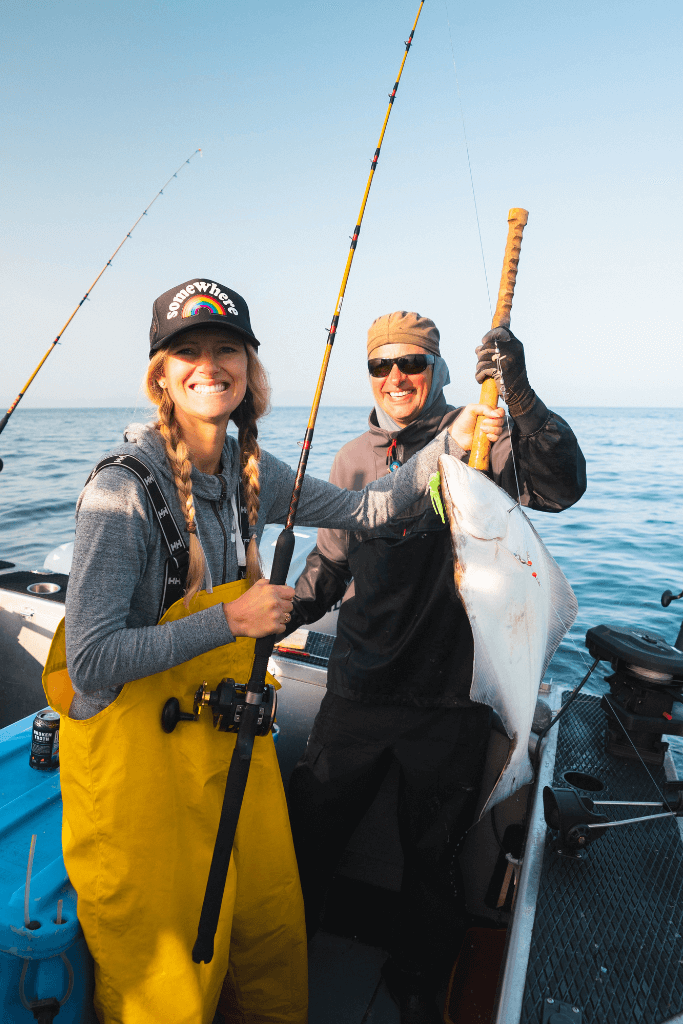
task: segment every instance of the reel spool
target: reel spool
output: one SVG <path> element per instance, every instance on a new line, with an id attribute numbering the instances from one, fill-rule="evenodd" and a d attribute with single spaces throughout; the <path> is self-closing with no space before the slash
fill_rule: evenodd
<path id="1" fill-rule="evenodd" d="M 683 736 L 683 652 L 668 643 L 664 637 L 642 628 L 615 628 L 602 625 L 588 630 L 585 643 L 592 657 L 612 663 L 613 673 L 606 677 L 611 693 L 602 697 L 601 705 L 607 716 L 606 752 L 623 759 L 637 761 L 640 757 L 647 764 L 662 767 L 668 744 L 662 740 L 665 734 Z"/>
<path id="2" fill-rule="evenodd" d="M 233 678 L 223 678 L 215 690 L 211 691 L 207 683 L 203 683 L 195 693 L 192 713 L 181 711 L 178 698 L 170 698 L 165 704 L 161 714 L 161 724 L 164 731 L 170 734 L 180 721 L 198 721 L 200 713 L 209 709 L 212 714 L 214 728 L 224 732 L 238 732 L 246 702 L 258 704 L 256 736 L 264 736 L 273 729 L 277 705 L 277 696 L 275 688 L 267 683 L 262 694 L 247 694 L 247 684 L 237 684 Z"/>

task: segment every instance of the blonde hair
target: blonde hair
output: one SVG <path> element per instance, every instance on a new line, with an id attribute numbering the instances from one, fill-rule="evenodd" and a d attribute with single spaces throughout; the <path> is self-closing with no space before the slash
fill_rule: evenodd
<path id="1" fill-rule="evenodd" d="M 192 463 L 189 452 L 174 415 L 174 405 L 168 393 L 158 382 L 164 373 L 167 350 L 159 350 L 151 357 L 145 378 L 145 390 L 148 397 L 157 407 L 158 417 L 154 425 L 164 439 L 168 459 L 172 470 L 180 504 L 189 534 L 189 562 L 184 603 L 187 608 L 193 596 L 201 589 L 206 569 L 205 555 L 197 536 L 191 477 Z M 244 342 L 247 359 L 247 389 L 243 400 L 230 416 L 238 428 L 238 439 L 243 490 L 250 527 L 256 528 L 260 505 L 259 455 L 257 420 L 269 411 L 270 389 L 266 372 L 251 344 Z M 262 578 L 263 574 L 256 536 L 252 533 L 246 555 L 246 578 L 250 585 Z"/>

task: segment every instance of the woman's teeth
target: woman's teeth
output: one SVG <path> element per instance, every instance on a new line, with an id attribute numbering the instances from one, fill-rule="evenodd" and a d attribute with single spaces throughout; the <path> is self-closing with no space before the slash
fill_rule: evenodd
<path id="1" fill-rule="evenodd" d="M 197 393 L 201 395 L 207 395 L 221 393 L 227 389 L 227 384 L 224 382 L 212 385 L 205 385 L 197 384 L 191 385 L 192 389 Z"/>
<path id="2" fill-rule="evenodd" d="M 394 398 L 394 399 L 398 398 L 403 397 L 409 394 L 411 392 L 405 391 L 399 391 L 395 392 L 390 392 L 390 397 Z"/>

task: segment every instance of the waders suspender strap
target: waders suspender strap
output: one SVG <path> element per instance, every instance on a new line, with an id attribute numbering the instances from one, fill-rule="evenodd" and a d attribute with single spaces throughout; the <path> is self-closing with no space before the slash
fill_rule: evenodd
<path id="1" fill-rule="evenodd" d="M 169 608 L 183 596 L 189 561 L 189 551 L 157 482 L 152 472 L 141 460 L 133 456 L 110 456 L 99 462 L 88 478 L 86 485 L 103 469 L 112 465 L 121 466 L 134 474 L 143 485 L 151 504 L 169 554 L 165 568 L 164 583 L 160 606 L 157 617 L 157 623 Z"/>
<path id="2" fill-rule="evenodd" d="M 151 470 L 135 456 L 111 456 L 104 459 L 94 468 L 87 481 L 86 485 L 104 468 L 111 465 L 121 466 L 132 472 L 143 485 L 151 504 L 169 554 L 165 568 L 164 585 L 157 619 L 157 623 L 172 605 L 183 597 L 189 561 L 189 552 L 166 501 Z M 239 510 L 239 530 L 245 551 L 250 539 L 248 514 L 243 498 L 241 480 L 238 484 L 237 499 Z M 238 570 L 238 578 L 243 579 L 246 575 L 246 567 L 240 566 Z"/>
<path id="3" fill-rule="evenodd" d="M 232 850 L 248 776 L 269 657 L 272 653 L 276 635 L 259 638 L 256 642 L 254 659 L 236 744 L 231 759 L 216 840 L 199 923 L 197 938 L 192 953 L 194 963 L 211 962 L 214 952 L 214 940 L 219 919 Z M 419 9 L 409 36 L 397 78 L 389 98 L 389 103 L 373 159 L 358 218 L 353 233 L 340 289 L 337 300 L 300 457 L 285 527 L 276 544 L 270 576 L 271 585 L 282 585 L 286 583 L 295 541 L 293 530 L 319 406 L 333 344 L 335 339 L 345 292 L 369 193 L 377 165 L 385 132 L 413 37 L 424 3 L 420 0 Z"/>
<path id="4" fill-rule="evenodd" d="M 246 579 L 246 551 L 249 545 L 250 539 L 250 527 L 247 508 L 244 500 L 241 479 L 238 483 L 237 496 L 237 506 L 239 523 L 239 531 L 242 541 L 242 547 L 245 554 L 243 565 L 239 563 L 239 548 L 238 551 L 238 579 Z M 235 525 L 235 532 L 238 528 L 238 524 L 236 520 Z"/>

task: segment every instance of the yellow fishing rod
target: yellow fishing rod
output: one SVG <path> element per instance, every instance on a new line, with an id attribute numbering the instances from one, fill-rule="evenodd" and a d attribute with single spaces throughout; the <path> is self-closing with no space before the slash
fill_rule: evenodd
<path id="1" fill-rule="evenodd" d="M 237 740 L 230 763 L 220 820 L 192 957 L 195 963 L 209 963 L 213 957 L 214 943 L 234 840 L 247 781 L 269 657 L 272 653 L 276 635 L 257 639 L 251 676 L 248 685 Z M 327 369 L 337 330 L 342 305 L 365 210 L 386 129 L 416 27 L 424 4 L 422 0 L 405 48 L 399 72 L 389 97 L 389 102 L 354 231 L 330 328 L 325 351 L 306 431 L 285 527 L 277 539 L 270 577 L 270 584 L 285 584 L 291 562 L 295 540 L 293 528 Z"/>
<path id="2" fill-rule="evenodd" d="M 53 350 L 85 301 L 89 298 L 90 294 L 127 240 L 131 237 L 132 233 L 157 199 L 163 194 L 164 190 L 183 168 L 198 153 L 202 154 L 199 147 L 171 176 L 154 197 L 135 222 L 97 276 L 69 317 L 38 364 L 26 383 L 4 415 L 0 420 L 0 433 L 1 433 L 21 400 Z M 2 460 L 0 460 L 0 471 L 2 468 Z"/>
<path id="3" fill-rule="evenodd" d="M 328 339 L 316 388 L 298 466 L 297 474 L 285 528 L 288 532 L 292 530 L 304 477 L 319 407 L 346 289 L 369 194 L 373 181 L 386 129 L 408 54 L 411 47 L 415 30 L 420 17 L 425 0 L 421 0 L 417 14 L 408 39 L 405 43 L 405 50 L 397 77 L 392 91 L 389 95 L 389 102 L 375 152 L 356 224 L 353 233 L 335 309 L 328 335 Z"/>

